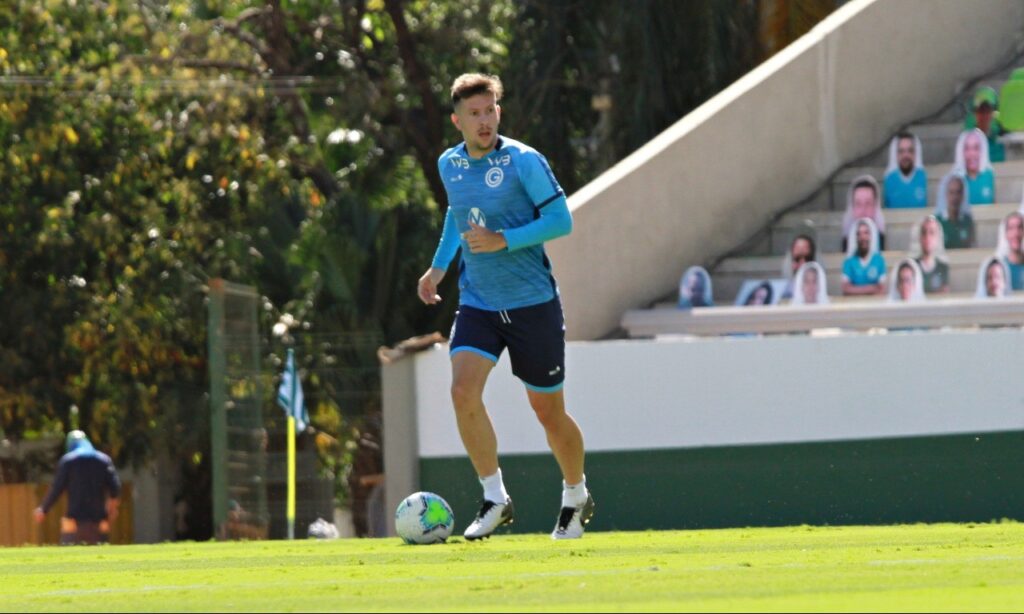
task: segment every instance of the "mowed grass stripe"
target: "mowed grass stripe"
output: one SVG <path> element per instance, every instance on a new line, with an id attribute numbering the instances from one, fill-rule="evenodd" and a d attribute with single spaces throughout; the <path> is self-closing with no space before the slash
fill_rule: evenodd
<path id="1" fill-rule="evenodd" d="M 868 527 L 804 527 L 702 531 L 590 533 L 581 541 L 555 542 L 545 535 L 500 535 L 481 543 L 464 543 L 460 538 L 440 546 L 404 546 L 398 539 L 235 543 L 199 543 L 89 548 L 15 548 L 0 550 L 0 609 L 7 611 L 71 610 L 86 611 L 252 610 L 258 611 L 339 610 L 479 610 L 590 611 L 755 610 L 789 611 L 842 610 L 1018 611 L 1024 609 L 1024 524 L 993 524 Z"/>

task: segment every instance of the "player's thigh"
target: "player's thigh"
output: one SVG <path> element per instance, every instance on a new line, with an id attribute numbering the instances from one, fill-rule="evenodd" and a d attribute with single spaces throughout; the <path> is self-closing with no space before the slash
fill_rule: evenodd
<path id="1" fill-rule="evenodd" d="M 505 347 L 501 334 L 497 329 L 498 317 L 492 313 L 470 307 L 462 306 L 457 313 L 450 338 L 450 356 L 452 364 L 452 395 L 457 405 L 461 402 L 475 400 L 480 397 L 489 374 L 498 360 Z"/>
<path id="2" fill-rule="evenodd" d="M 511 312 L 509 331 L 506 337 L 513 373 L 523 381 L 529 391 L 540 393 L 553 393 L 561 390 L 565 376 L 565 329 L 560 302 L 556 299 L 548 303 L 525 308 Z"/>
<path id="3" fill-rule="evenodd" d="M 482 396 L 483 390 L 490 373 L 493 369 L 495 363 L 489 359 L 472 352 L 461 352 L 451 355 L 452 369 L 452 385 L 451 394 L 456 403 L 479 400 Z"/>

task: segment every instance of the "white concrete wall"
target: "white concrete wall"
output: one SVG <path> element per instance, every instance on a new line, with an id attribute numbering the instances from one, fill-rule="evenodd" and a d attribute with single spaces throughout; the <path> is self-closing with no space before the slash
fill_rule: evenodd
<path id="1" fill-rule="evenodd" d="M 568 409 L 581 425 L 588 450 L 625 450 L 841 440 L 1017 430 L 1024 429 L 1024 390 L 1014 373 L 1024 361 L 1024 331 L 1016 328 L 970 332 L 918 332 L 830 337 L 784 336 L 760 338 L 714 338 L 697 340 L 577 342 L 568 344 L 566 397 Z M 446 346 L 412 356 L 416 416 L 403 419 L 416 425 L 420 457 L 464 456 L 450 401 L 450 367 Z M 528 405 L 522 384 L 511 374 L 506 353 L 491 376 L 484 395 L 503 454 L 548 453 L 544 434 Z M 386 409 L 385 420 L 403 418 Z M 403 467 L 388 467 L 388 477 Z"/>
<path id="2" fill-rule="evenodd" d="M 640 307 L 671 292 L 687 265 L 705 262 L 723 254 L 764 226 L 773 214 L 809 195 L 843 164 L 868 152 L 902 125 L 940 109 L 970 79 L 993 69 L 1017 50 L 1024 35 L 1024 2 L 1009 0 L 966 2 L 959 0 L 852 0 L 800 39 L 666 130 L 659 136 L 569 198 L 576 226 L 572 235 L 547 245 L 562 292 L 569 339 L 595 339 L 614 330 L 626 309 Z"/>

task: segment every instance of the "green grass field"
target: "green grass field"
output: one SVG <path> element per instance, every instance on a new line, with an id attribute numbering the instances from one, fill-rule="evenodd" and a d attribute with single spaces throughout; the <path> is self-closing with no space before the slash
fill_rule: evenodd
<path id="1" fill-rule="evenodd" d="M 460 538 L 439 546 L 405 546 L 397 539 L 278 542 L 168 544 L 149 546 L 11 548 L 0 551 L 0 609 L 7 611 L 72 610 L 216 610 L 220 611 L 357 610 L 545 610 L 603 611 L 716 610 L 880 610 L 991 611 L 1024 609 L 1024 524 L 1003 524 L 747 529 L 672 532 L 592 533 L 577 542 L 552 542 L 546 535 L 500 535 L 481 543 L 465 543 Z"/>

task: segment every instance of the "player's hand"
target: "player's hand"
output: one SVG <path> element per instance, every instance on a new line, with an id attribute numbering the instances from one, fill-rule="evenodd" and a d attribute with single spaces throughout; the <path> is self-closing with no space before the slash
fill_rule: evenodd
<path id="1" fill-rule="evenodd" d="M 502 233 L 491 231 L 484 227 L 476 224 L 471 221 L 469 223 L 471 230 L 463 233 L 463 237 L 467 242 L 471 253 L 490 253 L 500 251 L 507 248 L 507 241 Z"/>
<path id="2" fill-rule="evenodd" d="M 437 293 L 437 286 L 445 276 L 445 271 L 437 268 L 431 267 L 420 278 L 418 284 L 418 295 L 421 301 L 428 305 L 438 304 L 442 299 Z"/>
<path id="3" fill-rule="evenodd" d="M 42 509 L 37 507 L 33 510 L 33 515 L 35 522 L 40 524 L 44 521 L 45 517 L 45 513 Z"/>

